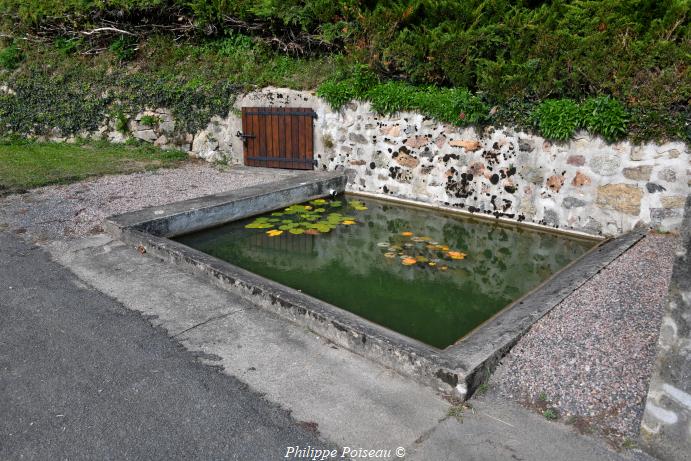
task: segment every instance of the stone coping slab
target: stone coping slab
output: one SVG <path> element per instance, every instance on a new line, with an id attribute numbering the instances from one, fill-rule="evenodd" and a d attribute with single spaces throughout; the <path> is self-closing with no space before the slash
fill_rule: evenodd
<path id="1" fill-rule="evenodd" d="M 309 329 L 337 344 L 460 399 L 466 399 L 488 376 L 499 360 L 536 321 L 644 236 L 644 230 L 635 230 L 615 239 L 602 241 L 583 256 L 561 270 L 530 292 L 509 305 L 456 343 L 442 350 L 433 347 L 362 318 L 350 312 L 258 275 L 170 239 L 175 236 L 226 223 L 330 194 L 345 192 L 346 178 L 342 173 L 324 172 L 310 172 L 271 183 L 109 217 L 105 228 L 118 238 L 162 259 L 208 275 L 210 282 L 246 297 L 256 304 Z"/>

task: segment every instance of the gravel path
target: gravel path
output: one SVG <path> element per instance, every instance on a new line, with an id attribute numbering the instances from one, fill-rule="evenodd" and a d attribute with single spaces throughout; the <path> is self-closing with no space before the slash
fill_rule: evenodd
<path id="1" fill-rule="evenodd" d="M 225 191 L 275 180 L 277 176 L 284 176 L 294 174 L 286 170 L 250 169 L 241 166 L 220 167 L 201 162 L 192 161 L 178 168 L 131 174 L 106 176 L 67 185 L 48 186 L 36 189 L 24 194 L 10 195 L 0 199 L 0 230 L 7 229 L 17 234 L 24 234 L 37 242 L 76 238 L 102 232 L 101 224 L 103 219 L 107 216 Z"/>
<path id="2" fill-rule="evenodd" d="M 541 411 L 550 408 L 554 409 L 562 421 L 573 424 L 585 432 L 597 432 L 618 446 L 637 437 L 649 380 L 656 353 L 656 343 L 678 238 L 668 235 L 650 234 L 566 299 L 532 327 L 503 360 L 490 381 L 492 391 Z"/>

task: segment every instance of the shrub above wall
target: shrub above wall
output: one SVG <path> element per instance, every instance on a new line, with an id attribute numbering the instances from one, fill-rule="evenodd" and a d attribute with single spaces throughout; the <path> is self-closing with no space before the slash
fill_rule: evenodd
<path id="1" fill-rule="evenodd" d="M 583 126 L 612 140 L 626 135 L 635 141 L 680 139 L 688 142 L 691 138 L 689 103 L 691 97 L 690 34 L 691 4 L 685 0 L 640 1 L 618 0 L 589 1 L 427 0 L 389 0 L 370 2 L 351 0 L 269 0 L 222 2 L 195 0 L 91 0 L 66 2 L 54 0 L 0 0 L 0 26 L 5 37 L 0 45 L 0 66 L 10 70 L 41 61 L 33 48 L 53 45 L 69 60 L 78 55 L 86 68 L 105 55 L 115 57 L 113 65 L 157 79 L 161 67 L 177 75 L 201 77 L 204 84 L 221 85 L 225 79 L 235 83 L 313 88 L 323 82 L 320 93 L 337 105 L 361 96 L 363 89 L 372 90 L 368 100 L 384 114 L 396 108 L 423 109 L 441 121 L 459 117 L 465 123 L 482 123 L 485 117 L 493 124 L 536 129 L 558 139 Z M 572 100 L 580 106 L 589 105 L 589 119 L 577 118 L 565 100 Z M 364 65 L 383 86 L 374 90 L 369 80 L 355 81 Z"/>
<path id="2" fill-rule="evenodd" d="M 334 110 L 338 110 L 353 100 L 366 101 L 370 102 L 373 110 L 383 115 L 389 115 L 403 111 L 416 111 L 440 121 L 460 126 L 495 124 L 503 122 L 500 116 L 496 116 L 499 107 L 490 107 L 483 99 L 465 89 L 457 88 L 441 88 L 436 86 L 418 87 L 399 82 L 387 82 L 381 83 L 367 70 L 359 70 L 347 78 L 336 78 L 323 83 L 317 90 L 317 94 L 328 102 Z M 616 141 L 627 137 L 630 117 L 629 112 L 623 104 L 607 95 L 585 99 L 579 103 L 569 99 L 547 99 L 534 106 L 525 117 L 528 123 L 512 123 L 514 127 L 532 130 L 550 140 L 565 141 L 573 137 L 578 130 L 587 129 L 591 134 L 600 136 L 609 141 Z"/>

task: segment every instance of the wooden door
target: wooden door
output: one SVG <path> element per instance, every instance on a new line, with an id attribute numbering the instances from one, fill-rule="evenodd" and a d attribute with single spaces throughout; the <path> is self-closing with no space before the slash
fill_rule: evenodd
<path id="1" fill-rule="evenodd" d="M 275 107 L 242 107 L 242 129 L 244 164 L 248 166 L 309 170 L 314 169 L 313 132 L 313 121 L 315 114 L 311 108 Z"/>

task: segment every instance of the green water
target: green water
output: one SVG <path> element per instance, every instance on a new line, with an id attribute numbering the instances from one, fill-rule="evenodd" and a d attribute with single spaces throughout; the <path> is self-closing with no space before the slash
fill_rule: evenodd
<path id="1" fill-rule="evenodd" d="M 595 243 L 511 226 L 505 226 L 372 199 L 358 199 L 354 210 L 352 197 L 339 197 L 340 208 L 325 204 L 312 205 L 312 211 L 300 211 L 279 216 L 266 215 L 257 222 L 254 218 L 176 238 L 182 243 L 349 311 L 385 327 L 439 348 L 444 348 L 452 344 L 516 299 L 538 285 L 552 274 L 586 252 Z M 289 228 L 316 233 L 309 225 L 315 222 L 314 209 L 324 210 L 323 216 L 337 212 L 329 223 L 333 230 L 315 235 L 292 235 Z M 281 234 L 272 237 L 267 234 L 269 224 L 276 232 L 284 222 L 289 223 Z M 343 225 L 344 218 L 354 218 L 355 224 Z M 246 228 L 252 221 L 266 228 Z M 300 213 L 309 220 L 300 227 Z"/>

